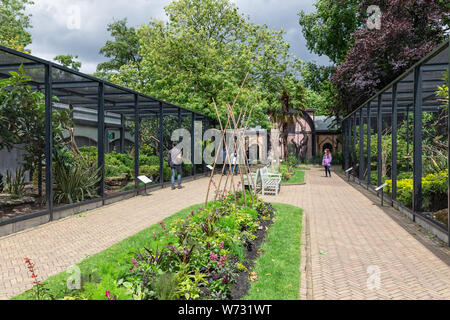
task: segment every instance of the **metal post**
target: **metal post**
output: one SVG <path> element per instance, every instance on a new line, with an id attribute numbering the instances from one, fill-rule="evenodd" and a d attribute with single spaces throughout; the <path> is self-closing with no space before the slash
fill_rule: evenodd
<path id="1" fill-rule="evenodd" d="M 409 171 L 410 169 L 409 153 L 410 147 L 409 127 L 409 106 L 408 104 L 406 111 L 407 124 L 406 125 L 406 133 L 407 151 L 407 163 L 406 170 Z"/>
<path id="2" fill-rule="evenodd" d="M 207 121 L 204 117 L 202 120 L 203 128 L 203 135 L 204 133 L 207 129 Z M 203 174 L 206 174 L 206 163 L 203 158 L 202 162 L 203 168 Z M 203 140 L 203 136 L 202 138 L 202 155 L 203 157 L 204 150 L 206 147 L 203 143 L 204 143 Z"/>
<path id="3" fill-rule="evenodd" d="M 392 95 L 392 170 L 391 168 L 392 174 L 391 173 L 392 183 L 392 199 L 396 201 L 397 191 L 397 131 L 398 113 L 397 106 L 398 102 L 397 97 L 397 84 L 393 84 Z"/>
<path id="4" fill-rule="evenodd" d="M 124 116 L 125 115 L 121 114 L 121 119 L 120 136 L 120 153 L 125 153 L 125 121 Z"/>
<path id="5" fill-rule="evenodd" d="M 420 212 L 422 209 L 422 72 L 420 67 L 416 67 L 414 71 L 414 111 L 413 150 L 413 212 Z M 414 216 L 414 222 L 415 220 L 415 214 Z"/>
<path id="6" fill-rule="evenodd" d="M 355 111 L 353 118 L 353 141 L 352 160 L 352 165 L 354 169 L 353 172 L 353 177 L 355 177 L 357 173 L 356 172 L 357 157 L 356 152 L 356 138 L 357 134 L 356 129 L 356 124 L 357 116 Z"/>
<path id="7" fill-rule="evenodd" d="M 164 184 L 164 170 L 163 151 L 163 106 L 162 102 L 159 102 L 159 140 L 160 140 L 159 144 L 160 164 L 160 182 L 163 188 Z"/>
<path id="8" fill-rule="evenodd" d="M 134 164 L 135 171 L 134 169 L 135 174 L 134 176 L 135 182 L 135 186 L 136 194 L 140 193 L 139 192 L 139 182 L 138 178 L 139 174 L 139 158 L 140 148 L 139 144 L 140 128 L 139 101 L 139 97 L 136 93 L 134 96 L 134 111 L 135 133 L 135 139 L 134 143 L 135 145 L 134 147 L 135 151 Z"/>
<path id="9" fill-rule="evenodd" d="M 359 176 L 359 180 L 362 181 L 364 180 L 364 154 L 363 150 L 364 146 L 363 144 L 364 140 L 363 115 L 362 109 L 360 109 L 359 131 L 359 142 L 360 146 L 359 151 Z"/>
<path id="10" fill-rule="evenodd" d="M 52 156 L 53 144 L 52 121 L 52 64 L 50 63 L 45 65 L 45 146 L 46 168 L 46 205 L 49 212 L 50 217 L 50 221 L 53 221 L 53 190 L 52 186 L 53 182 L 52 180 L 53 174 L 53 161 Z"/>
<path id="11" fill-rule="evenodd" d="M 371 102 L 369 102 L 367 106 L 367 189 L 371 183 L 371 119 L 370 115 L 371 109 Z"/>
<path id="12" fill-rule="evenodd" d="M 104 147 L 105 137 L 104 109 L 104 83 L 99 81 L 98 92 L 98 143 L 97 147 L 98 151 L 98 164 L 100 180 L 99 183 L 99 195 L 104 202 L 104 177 L 105 157 L 104 155 L 105 151 Z"/>
<path id="13" fill-rule="evenodd" d="M 191 116 L 191 161 L 193 166 L 192 169 L 192 174 L 194 179 L 195 179 L 196 171 L 196 165 L 194 161 L 195 150 L 194 149 L 195 147 L 194 142 L 195 138 L 194 134 L 195 126 L 195 115 L 192 111 Z"/>
<path id="14" fill-rule="evenodd" d="M 447 121 L 448 131 L 447 130 L 448 137 L 448 181 L 450 182 L 450 119 L 449 115 L 450 109 L 450 100 L 449 98 L 448 103 L 447 115 L 448 123 Z M 447 227 L 448 239 L 448 243 L 450 246 L 450 184 L 449 182 L 448 184 L 448 223 Z M 450 88 L 450 79 L 448 79 L 448 83 L 447 84 L 448 88 Z M 447 68 L 448 74 L 450 74 L 450 67 Z M 450 51 L 449 53 L 449 62 L 450 60 Z"/>
<path id="15" fill-rule="evenodd" d="M 382 95 L 381 93 L 378 97 L 377 120 L 377 186 L 381 185 L 382 183 L 382 165 L 383 167 L 382 158 L 382 114 L 381 110 L 382 104 Z"/>

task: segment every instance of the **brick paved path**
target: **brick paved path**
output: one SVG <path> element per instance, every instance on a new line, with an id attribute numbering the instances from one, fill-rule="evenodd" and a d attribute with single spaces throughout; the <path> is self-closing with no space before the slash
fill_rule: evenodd
<path id="1" fill-rule="evenodd" d="M 283 186 L 279 197 L 265 196 L 267 200 L 290 204 L 303 208 L 306 222 L 303 228 L 303 238 L 308 240 L 304 249 L 302 265 L 310 265 L 302 274 L 302 298 L 313 299 L 414 299 L 441 298 L 450 299 L 450 249 L 440 247 L 420 233 L 415 225 L 393 213 L 385 212 L 335 174 L 331 179 L 323 177 L 322 170 L 314 169 L 306 172 L 306 185 L 296 186 Z M 43 279 L 65 270 L 70 266 L 79 262 L 87 255 L 95 254 L 186 207 L 203 201 L 208 179 L 200 179 L 185 184 L 185 189 L 172 191 L 168 189 L 153 191 L 151 196 L 133 198 L 90 211 L 81 217 L 74 216 L 9 236 L 0 238 L 0 299 L 6 299 L 22 292 L 30 287 L 30 281 L 22 257 L 28 257 L 36 262 L 38 273 Z M 380 270 L 380 289 L 370 291 L 367 286 L 369 265 Z M 375 288 L 378 283 L 369 281 Z"/>
<path id="2" fill-rule="evenodd" d="M 440 246 L 420 232 L 416 225 L 390 208 L 385 211 L 343 180 L 334 174 L 332 178 L 325 178 L 322 169 L 315 168 L 306 172 L 306 186 L 283 186 L 280 194 L 275 201 L 294 205 L 303 208 L 307 224 L 303 226 L 304 237 L 308 242 L 305 247 L 310 252 L 301 252 L 310 258 L 302 262 L 303 266 L 310 265 L 308 272 L 303 272 L 301 293 L 302 299 L 450 299 L 450 248 Z M 378 269 L 380 276 L 378 283 L 374 277 Z M 274 198 L 266 195 L 267 201 Z"/>

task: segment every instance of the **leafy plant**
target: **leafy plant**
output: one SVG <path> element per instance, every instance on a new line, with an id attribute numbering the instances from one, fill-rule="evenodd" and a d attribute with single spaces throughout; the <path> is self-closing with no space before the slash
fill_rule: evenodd
<path id="1" fill-rule="evenodd" d="M 12 195 L 21 196 L 24 194 L 25 184 L 25 171 L 23 167 L 20 167 L 16 168 L 14 176 L 12 174 L 8 169 L 6 172 L 6 185 L 8 190 Z"/>
<path id="2" fill-rule="evenodd" d="M 4 188 L 3 176 L 0 172 L 0 193 L 3 192 Z"/>
<path id="3" fill-rule="evenodd" d="M 99 169 L 92 165 L 86 164 L 79 159 L 76 159 L 74 165 L 68 166 L 58 161 L 55 162 L 54 175 L 55 188 L 54 199 L 57 203 L 62 203 L 64 202 L 71 203 L 83 201 L 90 198 L 93 198 L 96 194 L 97 185 L 100 179 L 99 174 Z"/>

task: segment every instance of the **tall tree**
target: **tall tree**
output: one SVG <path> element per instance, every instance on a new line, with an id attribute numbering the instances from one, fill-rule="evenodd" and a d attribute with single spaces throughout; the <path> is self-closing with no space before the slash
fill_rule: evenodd
<path id="1" fill-rule="evenodd" d="M 277 95 L 280 102 L 280 107 L 273 108 L 268 110 L 268 114 L 270 115 L 272 121 L 276 123 L 279 127 L 282 143 L 284 159 L 288 160 L 288 141 L 289 127 L 294 124 L 298 124 L 302 127 L 302 131 L 304 131 L 303 124 L 299 120 L 305 107 L 307 102 L 306 98 L 307 98 L 306 90 L 301 81 L 292 76 L 288 76 L 283 79 L 283 86 Z M 296 147 L 298 153 L 302 150 L 305 145 L 307 145 L 308 139 L 307 135 L 304 135 L 304 139 Z"/>
<path id="2" fill-rule="evenodd" d="M 302 33 L 306 40 L 308 49 L 316 54 L 328 56 L 331 61 L 337 64 L 344 60 L 347 53 L 350 47 L 354 41 L 353 32 L 362 26 L 364 22 L 364 13 L 360 15 L 360 4 L 363 0 L 317 0 L 314 5 L 317 11 L 307 14 L 303 10 L 298 13 L 299 17 L 299 23 L 302 28 Z"/>
<path id="3" fill-rule="evenodd" d="M 182 105 L 212 117 L 216 117 L 212 102 L 213 98 L 219 106 L 222 117 L 226 119 L 225 104 L 232 102 L 239 90 L 242 81 L 248 72 L 248 78 L 237 102 L 245 105 L 250 98 L 250 106 L 255 106 L 250 124 L 260 123 L 267 128 L 270 124 L 265 111 L 270 107 L 280 105 L 277 94 L 283 86 L 283 78 L 293 70 L 298 70 L 298 64 L 295 58 L 288 53 L 289 45 L 282 39 L 283 31 L 272 31 L 266 25 L 261 26 L 250 23 L 246 17 L 239 13 L 237 8 L 230 0 L 177 0 L 165 8 L 168 18 L 167 22 L 153 20 L 137 30 L 140 61 L 129 61 L 121 67 L 120 74 L 112 74 L 113 81 L 130 86 L 156 97 Z"/>
<path id="4" fill-rule="evenodd" d="M 354 33 L 355 41 L 343 62 L 337 67 L 336 72 L 331 78 L 338 91 L 339 102 L 334 109 L 335 113 L 344 114 L 359 106 L 362 102 L 393 80 L 413 64 L 430 52 L 443 41 L 445 30 L 443 23 L 449 11 L 444 11 L 442 4 L 434 0 L 364 0 L 361 7 L 361 12 L 370 5 L 378 5 L 381 10 L 381 28 L 377 29 L 368 27 L 358 30 Z"/>
<path id="5" fill-rule="evenodd" d="M 34 4 L 33 0 L 0 0 L 0 45 L 21 51 L 26 51 L 26 46 L 32 43 L 31 34 L 26 30 L 32 26 L 31 25 L 30 18 L 32 16 L 25 13 L 26 6 Z"/>
<path id="6" fill-rule="evenodd" d="M 133 64 L 140 74 L 140 65 L 141 57 L 139 54 L 139 39 L 136 33 L 136 29 L 132 27 L 127 26 L 127 19 L 126 18 L 110 23 L 107 28 L 114 40 L 108 40 L 104 46 L 98 52 L 111 60 L 98 64 L 97 69 L 97 75 L 103 78 L 110 79 L 112 73 L 118 73 L 123 65 Z"/>

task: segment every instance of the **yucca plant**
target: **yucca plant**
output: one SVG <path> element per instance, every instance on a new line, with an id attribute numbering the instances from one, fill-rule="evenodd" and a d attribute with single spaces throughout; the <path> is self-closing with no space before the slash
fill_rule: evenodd
<path id="1" fill-rule="evenodd" d="M 3 176 L 0 172 L 0 193 L 3 192 L 4 188 Z"/>
<path id="2" fill-rule="evenodd" d="M 76 164 L 72 166 L 67 166 L 58 162 L 55 163 L 54 174 L 54 179 L 56 186 L 55 188 L 54 199 L 57 203 L 71 203 L 83 201 L 92 198 L 96 196 L 97 184 L 99 181 L 98 170 L 95 166 L 91 165 L 86 166 L 82 161 L 76 160 Z"/>
<path id="3" fill-rule="evenodd" d="M 16 168 L 14 176 L 12 175 L 11 171 L 7 170 L 6 173 L 6 185 L 9 193 L 16 196 L 21 196 L 24 194 L 25 184 L 25 170 L 23 167 L 19 167 L 17 168 Z"/>

